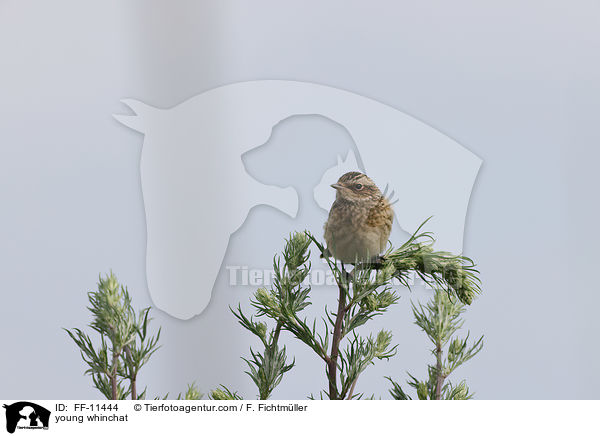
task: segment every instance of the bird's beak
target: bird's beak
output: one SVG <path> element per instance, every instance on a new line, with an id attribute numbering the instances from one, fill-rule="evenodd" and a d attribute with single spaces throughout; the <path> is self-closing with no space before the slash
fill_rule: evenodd
<path id="1" fill-rule="evenodd" d="M 338 184 L 339 183 L 335 183 L 331 185 L 329 185 L 333 188 L 337 190 L 338 190 L 342 189 L 342 185 Z"/>

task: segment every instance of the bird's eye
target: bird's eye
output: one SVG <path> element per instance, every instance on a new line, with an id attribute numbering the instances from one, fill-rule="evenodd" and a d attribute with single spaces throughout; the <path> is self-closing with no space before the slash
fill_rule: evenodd
<path id="1" fill-rule="evenodd" d="M 355 184 L 355 189 L 360 190 L 363 188 L 363 185 L 359 183 L 357 184 Z"/>

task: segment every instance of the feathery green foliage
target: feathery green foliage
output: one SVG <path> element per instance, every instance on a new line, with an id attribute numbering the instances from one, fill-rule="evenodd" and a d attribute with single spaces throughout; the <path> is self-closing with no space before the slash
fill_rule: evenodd
<path id="1" fill-rule="evenodd" d="M 450 295 L 454 295 L 465 304 L 470 305 L 477 294 L 481 293 L 480 286 L 479 272 L 475 267 L 474 261 L 467 257 L 455 255 L 442 251 L 435 251 L 433 247 L 435 240 L 431 232 L 421 232 L 422 227 L 428 222 L 428 218 L 416 231 L 399 249 L 388 251 L 383 257 L 386 262 L 390 262 L 394 267 L 394 276 L 404 285 L 409 287 L 410 272 L 414 272 L 426 283 L 432 287 L 444 289 Z"/>
<path id="2" fill-rule="evenodd" d="M 119 284 L 115 275 L 111 272 L 104 277 L 100 277 L 96 291 L 88 291 L 89 310 L 93 316 L 89 326 L 100 336 L 96 345 L 89 335 L 78 328 L 64 329 L 79 348 L 81 356 L 89 368 L 84 372 L 91 376 L 94 387 L 100 391 L 105 398 L 114 400 L 119 399 L 144 399 L 146 395 L 146 387 L 141 393 L 137 393 L 137 381 L 140 370 L 160 347 L 158 343 L 160 338 L 161 329 L 159 328 L 155 335 L 150 335 L 148 327 L 151 320 L 149 316 L 150 308 L 141 309 L 137 314 L 133 307 L 131 298 L 127 288 Z M 193 383 L 183 396 L 179 394 L 178 399 L 200 399 L 202 396 Z"/>
<path id="3" fill-rule="evenodd" d="M 483 344 L 483 336 L 468 346 L 469 333 L 465 338 L 454 337 L 455 333 L 461 328 L 464 322 L 460 317 L 465 310 L 465 305 L 457 301 L 453 301 L 444 290 L 435 288 L 433 298 L 426 304 L 411 305 L 416 324 L 424 331 L 434 346 L 432 353 L 436 358 L 435 364 L 428 366 L 428 381 L 420 381 L 410 374 L 408 384 L 417 391 L 418 399 L 468 399 L 472 397 L 464 380 L 455 386 L 450 382 L 446 383 L 447 379 L 456 368 L 468 361 L 481 351 Z M 408 395 L 403 392 L 399 384 L 388 378 L 392 384 L 390 391 L 393 398 L 400 400 L 411 399 Z"/>
<path id="4" fill-rule="evenodd" d="M 357 264 L 350 273 L 329 256 L 327 249 L 310 232 L 296 232 L 287 239 L 282 255 L 274 258 L 275 277 L 271 289 L 259 288 L 250 302 L 255 311 L 254 316 L 246 317 L 240 306 L 232 311 L 242 326 L 260 339 L 264 348 L 263 352 L 250 351 L 251 358 L 245 360 L 249 367 L 248 373 L 257 386 L 259 399 L 267 399 L 286 373 L 292 369 L 294 362 L 287 363 L 285 347 L 279 348 L 278 343 L 282 331 L 287 332 L 313 350 L 325 363 L 328 388 L 319 393 L 321 398 L 340 399 L 362 398 L 362 394 L 354 394 L 358 378 L 367 368 L 378 360 L 391 358 L 398 350 L 392 344 L 392 332 L 383 329 L 375 336 L 361 336 L 356 330 L 377 316 L 385 313 L 390 306 L 397 303 L 399 297 L 391 286 L 392 279 L 397 278 L 403 286 L 409 287 L 410 274 L 415 273 L 426 283 L 436 287 L 435 298 L 440 310 L 446 310 L 435 319 L 444 319 L 443 329 L 436 324 L 427 324 L 433 315 L 415 308 L 413 312 L 419 326 L 433 334 L 445 345 L 449 338 L 438 334 L 451 335 L 463 324 L 456 319 L 464 310 L 464 303 L 469 305 L 480 291 L 478 273 L 471 259 L 433 250 L 433 236 L 427 232 L 419 233 L 424 223 L 398 250 L 391 249 L 374 262 Z M 331 271 L 338 287 L 337 311 L 325 311 L 325 316 L 318 322 L 302 315 L 302 311 L 310 304 L 310 286 L 303 283 L 311 271 L 309 246 L 315 245 Z M 472 357 L 481 349 L 481 339 L 472 347 L 467 347 L 466 340 L 452 342 L 447 364 L 441 372 L 436 372 L 436 367 L 430 367 L 430 374 L 438 381 L 438 373 L 446 377 L 459 365 Z M 408 382 L 417 389 L 419 399 L 434 396 L 437 385 L 414 380 Z M 469 395 L 466 385 L 462 383 L 455 387 L 448 383 L 443 389 L 444 397 L 455 398 Z M 394 397 L 408 399 L 398 384 L 392 381 L 393 385 L 391 392 Z M 257 322 L 254 317 L 266 320 Z M 269 331 L 268 323 L 274 325 Z"/>
<path id="5" fill-rule="evenodd" d="M 476 355 L 483 347 L 483 337 L 469 345 L 467 339 L 453 337 L 463 324 L 460 316 L 480 291 L 478 273 L 471 258 L 433 250 L 434 237 L 428 232 L 420 232 L 424 224 L 398 249 L 390 249 L 376 260 L 357 264 L 350 272 L 331 258 L 327 249 L 310 232 L 296 232 L 287 239 L 282 254 L 274 257 L 274 279 L 271 288 L 259 288 L 249 302 L 255 313 L 248 317 L 239 306 L 231 311 L 241 325 L 259 339 L 263 350 L 250 349 L 250 356 L 243 359 L 248 367 L 247 373 L 258 388 L 258 399 L 268 399 L 287 373 L 293 369 L 296 359 L 289 360 L 285 347 L 279 344 L 282 333 L 291 335 L 311 349 L 324 362 L 327 387 L 319 393 L 319 398 L 340 399 L 361 399 L 365 394 L 354 393 L 360 375 L 377 361 L 395 356 L 398 347 L 393 344 L 392 332 L 387 330 L 365 336 L 358 330 L 375 317 L 383 314 L 400 299 L 391 284 L 395 278 L 405 287 L 410 287 L 411 275 L 416 274 L 426 283 L 435 288 L 432 301 L 425 305 L 412 305 L 415 322 L 427 335 L 434 345 L 435 365 L 428 365 L 428 380 L 421 381 L 409 374 L 408 385 L 414 389 L 418 399 L 467 399 L 472 396 L 464 380 L 455 386 L 446 379 L 458 367 Z M 148 332 L 150 307 L 135 312 L 128 292 L 111 273 L 104 278 L 100 277 L 97 291 L 88 292 L 92 317 L 90 327 L 100 336 L 96 343 L 80 329 L 65 330 L 77 345 L 95 387 L 108 399 L 144 399 L 147 389 L 138 394 L 136 386 L 139 372 L 159 347 L 160 329 L 152 337 Z M 310 304 L 311 287 L 305 283 L 311 271 L 310 245 L 315 246 L 330 269 L 338 289 L 337 310 L 331 312 L 325 306 L 325 315 L 319 320 L 310 320 L 302 313 Z M 214 400 L 241 400 L 240 394 L 222 385 L 207 396 Z M 177 399 L 193 400 L 202 399 L 202 394 L 192 383 Z M 390 393 L 394 399 L 411 399 L 396 382 L 388 378 L 392 384 Z"/>
<path id="6" fill-rule="evenodd" d="M 238 392 L 233 392 L 224 386 L 222 384 L 221 387 L 214 390 L 209 393 L 209 398 L 213 400 L 242 400 L 243 398 L 236 393 Z"/>
<path id="7" fill-rule="evenodd" d="M 191 383 L 193 384 L 189 384 L 184 394 L 179 393 L 176 399 L 179 400 L 201 400 L 203 397 L 203 395 L 195 384 L 196 383 Z"/>

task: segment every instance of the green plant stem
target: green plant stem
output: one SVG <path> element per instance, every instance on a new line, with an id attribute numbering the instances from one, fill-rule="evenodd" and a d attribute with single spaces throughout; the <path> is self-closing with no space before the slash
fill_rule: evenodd
<path id="1" fill-rule="evenodd" d="M 441 400 L 441 395 L 442 389 L 445 379 L 443 374 L 442 361 L 442 348 L 441 343 L 437 342 L 436 345 L 436 377 L 435 396 L 435 400 Z"/>
<path id="2" fill-rule="evenodd" d="M 131 376 L 130 376 L 131 398 L 133 400 L 137 400 L 137 390 L 136 385 L 137 373 L 132 365 L 131 367 L 130 365 L 130 371 L 129 369 Z M 132 360 L 130 347 L 128 345 L 124 347 L 124 350 L 130 360 Z"/>
<path id="3" fill-rule="evenodd" d="M 357 376 L 353 382 L 351 386 L 350 390 L 346 399 L 349 400 L 351 400 L 353 395 L 353 393 L 357 383 L 359 375 L 357 375 Z"/>
<path id="4" fill-rule="evenodd" d="M 116 400 L 117 398 L 117 375 L 118 361 L 119 355 L 115 349 L 113 349 L 112 369 L 110 377 L 111 383 L 111 394 L 112 400 Z"/>
<path id="5" fill-rule="evenodd" d="M 131 381 L 131 399 L 133 400 L 137 400 L 136 381 L 136 377 L 137 376 L 133 375 Z"/>
<path id="6" fill-rule="evenodd" d="M 278 349 L 278 341 L 283 324 L 283 322 L 280 318 L 277 322 L 272 339 L 271 343 L 265 347 L 265 355 L 270 348 L 274 354 Z M 267 400 L 270 395 L 270 391 L 268 392 L 259 392 L 260 400 Z M 271 391 L 272 391 L 273 387 L 270 387 Z"/>
<path id="7" fill-rule="evenodd" d="M 342 282 L 338 282 L 339 293 L 338 308 L 334 328 L 331 348 L 330 359 L 328 363 L 329 393 L 330 400 L 338 399 L 337 386 L 337 362 L 339 354 L 339 347 L 342 337 L 343 319 L 346 309 L 346 287 L 347 285 Z M 345 272 L 343 266 L 341 271 Z"/>
<path id="8" fill-rule="evenodd" d="M 283 326 L 283 321 L 280 319 L 279 319 L 276 325 L 275 332 L 273 338 L 272 344 L 277 344 L 280 334 L 280 332 Z"/>

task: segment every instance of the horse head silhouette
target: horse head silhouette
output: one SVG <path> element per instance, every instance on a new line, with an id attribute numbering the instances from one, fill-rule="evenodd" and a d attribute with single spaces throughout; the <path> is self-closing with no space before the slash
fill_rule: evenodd
<path id="1" fill-rule="evenodd" d="M 246 173 L 241 158 L 242 154 L 266 142 L 275 124 L 294 115 L 322 115 L 344 126 L 353 138 L 367 173 L 381 185 L 388 184 L 401 198 L 402 209 L 395 211 L 400 228 L 412 233 L 427 216 L 435 215 L 429 226 L 438 235 L 438 248 L 456 252 L 462 251 L 463 228 L 470 194 L 481 160 L 456 142 L 421 122 L 389 106 L 349 92 L 316 84 L 288 81 L 254 81 L 231 84 L 205 92 L 169 109 L 158 109 L 132 99 L 123 100 L 137 115 L 114 115 L 117 120 L 144 135 L 140 166 L 147 230 L 147 280 L 152 299 L 159 308 L 176 317 L 186 319 L 202 312 L 207 305 L 231 235 L 243 224 L 250 209 L 259 204 L 269 205 L 291 216 L 297 213 L 298 202 L 294 187 L 281 188 L 260 183 Z M 314 193 L 318 203 L 325 209 L 327 201 L 318 188 Z M 350 162 L 357 157 L 348 155 L 340 164 Z M 293 165 L 293 162 L 277 162 L 281 165 Z"/>

